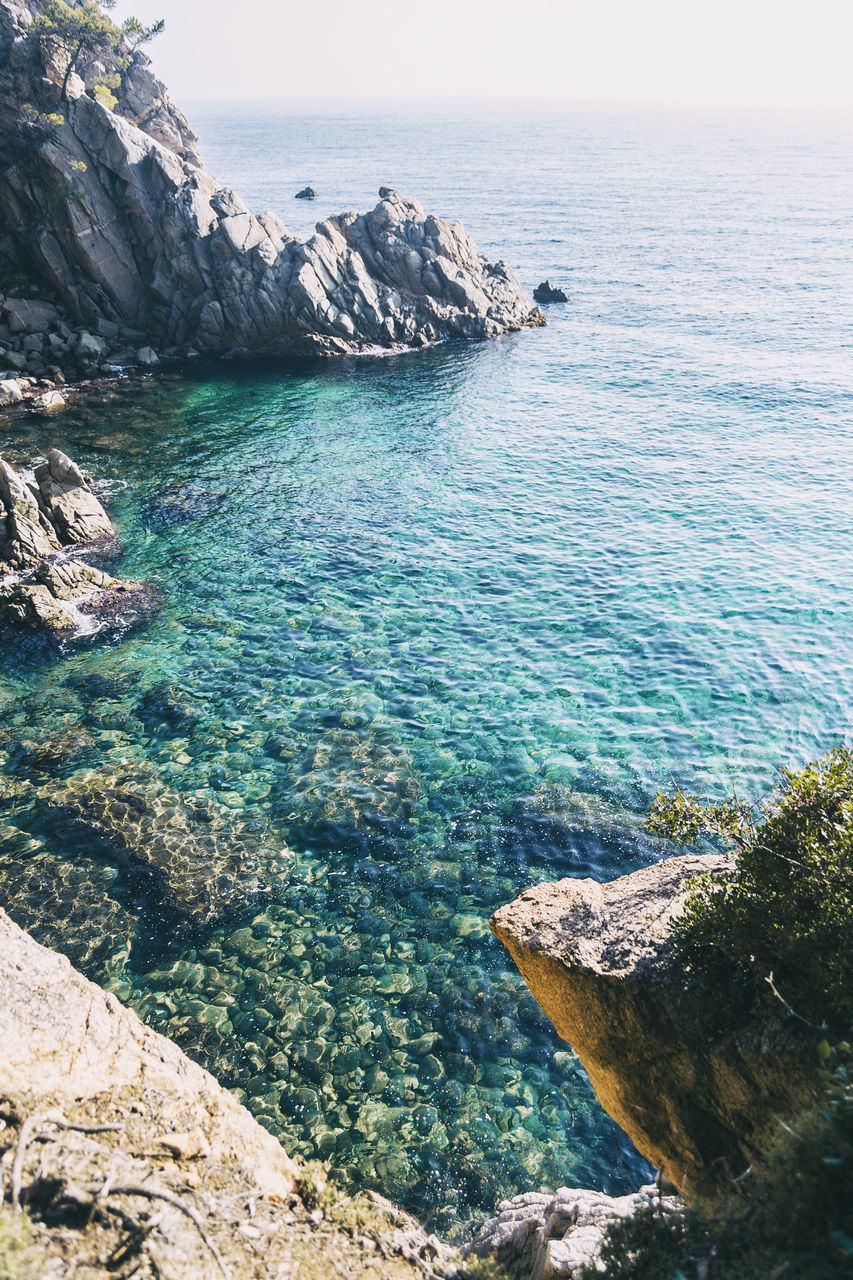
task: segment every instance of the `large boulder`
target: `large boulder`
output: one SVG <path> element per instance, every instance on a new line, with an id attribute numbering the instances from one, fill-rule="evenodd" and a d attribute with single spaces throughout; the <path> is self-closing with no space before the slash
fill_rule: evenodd
<path id="1" fill-rule="evenodd" d="M 419 1280 L 452 1272 L 455 1255 L 398 1208 L 374 1194 L 345 1199 L 337 1211 L 321 1169 L 297 1164 L 235 1098 L 169 1040 L 145 1026 L 135 1014 L 74 970 L 65 957 L 38 945 L 0 909 L 0 1006 L 4 1014 L 0 1047 L 0 1112 L 3 1118 L 1 1185 L 31 1218 L 37 1273 L 61 1280 L 87 1275 L 167 1276 L 172 1280 L 264 1280 L 276 1277 L 347 1275 L 356 1280 Z"/>
<path id="2" fill-rule="evenodd" d="M 114 537 L 114 530 L 105 510 L 90 488 L 78 466 L 63 451 L 53 448 L 46 451 L 47 463 L 35 468 L 35 477 L 50 520 L 64 544 L 73 544 Z"/>
<path id="3" fill-rule="evenodd" d="M 75 349 L 83 367 L 94 367 L 105 353 L 96 332 L 106 322 L 142 334 L 154 349 L 177 348 L 211 354 L 233 352 L 330 354 L 459 338 L 479 339 L 545 322 L 505 262 L 486 262 L 461 226 L 427 214 L 417 202 L 383 187 L 378 205 L 368 214 L 345 213 L 317 224 L 316 234 L 302 244 L 272 212 L 254 216 L 234 192 L 219 187 L 203 166 L 191 131 L 148 69 L 144 53 L 126 50 L 123 63 L 106 68 L 122 75 L 114 110 L 96 101 L 82 81 L 73 78 L 60 101 L 61 76 L 27 32 L 39 0 L 0 0 L 0 217 L 37 272 L 84 330 Z M 23 119 L 19 105 L 26 100 L 34 112 Z"/>
<path id="4" fill-rule="evenodd" d="M 683 907 L 692 880 L 722 863 L 718 855 L 673 857 L 603 885 L 589 879 L 566 879 L 533 887 L 494 914 L 490 926 L 511 953 L 531 991 L 560 1034 L 577 1051 L 602 1105 L 630 1136 L 639 1150 L 682 1190 L 692 1194 L 710 1192 L 743 1171 L 778 1131 L 778 1121 L 812 1094 L 816 1085 L 816 1061 L 812 1042 L 789 1020 L 767 1016 L 742 1025 L 723 1025 L 715 1007 L 690 982 L 675 960 L 671 924 Z"/>

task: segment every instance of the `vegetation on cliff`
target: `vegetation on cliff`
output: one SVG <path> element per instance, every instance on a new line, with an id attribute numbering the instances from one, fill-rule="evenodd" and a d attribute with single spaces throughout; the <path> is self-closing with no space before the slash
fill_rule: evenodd
<path id="1" fill-rule="evenodd" d="M 845 1035 L 853 1021 L 853 751 L 839 747 L 799 771 L 783 770 L 783 790 L 754 805 L 738 799 L 706 805 L 679 792 L 673 797 L 659 795 L 648 818 L 650 830 L 689 843 L 706 834 L 717 838 L 735 854 L 730 863 L 699 880 L 674 928 L 679 961 L 709 995 L 723 993 L 729 1017 L 734 1004 L 745 1010 L 780 1000 L 814 1027 Z"/>
<path id="2" fill-rule="evenodd" d="M 678 958 L 691 978 L 713 999 L 726 1002 L 727 1016 L 759 1011 L 766 1002 L 787 1005 L 789 1016 L 814 1028 L 817 1072 L 824 1089 L 820 1102 L 790 1123 L 779 1122 L 779 1140 L 715 1201 L 695 1204 L 678 1214 L 642 1212 L 612 1225 L 603 1244 L 600 1263 L 587 1268 L 584 1279 L 637 1280 L 745 1280 L 789 1276 L 802 1280 L 834 1280 L 853 1275 L 853 1077 L 849 1042 L 829 1043 L 850 1029 L 853 1012 L 853 751 L 839 747 L 799 771 L 784 770 L 781 792 L 754 806 L 737 799 L 708 805 L 680 793 L 658 796 L 649 818 L 650 829 L 688 843 L 712 835 L 735 854 L 727 865 L 698 880 L 673 928 Z"/>
<path id="3" fill-rule="evenodd" d="M 845 1043 L 834 1052 L 834 1070 L 823 1072 L 826 1095 L 821 1107 L 780 1128 L 780 1138 L 761 1166 L 734 1185 L 722 1203 L 692 1206 L 674 1215 L 643 1211 L 612 1224 L 603 1243 L 600 1262 L 585 1269 L 583 1280 L 722 1280 L 765 1280 L 766 1276 L 802 1280 L 838 1280 L 853 1275 L 853 1079 L 848 1071 L 849 1046 Z"/>

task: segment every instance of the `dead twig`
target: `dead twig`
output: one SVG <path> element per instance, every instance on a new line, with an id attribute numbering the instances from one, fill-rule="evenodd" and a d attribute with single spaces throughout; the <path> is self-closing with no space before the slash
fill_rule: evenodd
<path id="1" fill-rule="evenodd" d="M 18 1135 L 12 1169 L 11 1192 L 12 1209 L 19 1212 L 22 1184 L 23 1166 L 27 1148 L 37 1129 L 42 1125 L 51 1124 L 61 1129 L 80 1132 L 87 1134 L 121 1130 L 121 1125 L 104 1125 L 86 1126 L 67 1121 L 60 1111 L 53 1111 L 31 1115 L 23 1121 Z"/>
<path id="2" fill-rule="evenodd" d="M 165 1202 L 185 1215 L 193 1222 L 203 1242 L 214 1258 L 225 1280 L 230 1280 L 230 1276 L 221 1255 L 207 1233 L 205 1227 L 196 1211 L 168 1192 L 138 1184 L 106 1184 L 102 1187 L 92 1189 L 99 1199 L 105 1199 L 110 1196 L 127 1195 L 134 1195 Z"/>

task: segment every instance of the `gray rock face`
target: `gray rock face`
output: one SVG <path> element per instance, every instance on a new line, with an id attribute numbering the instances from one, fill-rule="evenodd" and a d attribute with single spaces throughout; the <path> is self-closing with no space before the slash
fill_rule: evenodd
<path id="1" fill-rule="evenodd" d="M 65 100 L 59 101 L 59 73 L 45 62 L 37 42 L 27 32 L 39 0 L 0 0 L 0 215 L 45 282 L 53 288 L 74 317 L 95 331 L 104 321 L 138 333 L 155 349 L 193 347 L 197 352 L 338 353 L 459 338 L 480 339 L 545 321 L 505 264 L 483 260 L 462 226 L 430 216 L 414 201 L 383 187 L 377 207 L 366 215 L 346 213 L 319 223 L 315 235 L 301 244 L 271 212 L 255 217 L 232 191 L 220 188 L 203 167 L 191 132 L 137 51 L 123 79 L 114 111 L 96 102 L 73 76 Z M 98 361 L 97 333 L 81 336 L 77 354 Z M 42 114 L 34 121 L 23 121 L 18 108 L 26 100 Z M 50 112 L 63 116 L 61 125 L 45 119 Z"/>
<path id="2" fill-rule="evenodd" d="M 494 1259 L 510 1280 L 576 1280 L 597 1255 L 604 1232 L 609 1223 L 652 1205 L 663 1212 L 677 1212 L 682 1202 L 672 1197 L 660 1197 L 654 1186 L 645 1186 L 636 1193 L 616 1198 L 595 1191 L 573 1188 L 561 1188 L 554 1194 L 531 1192 L 502 1203 L 495 1217 L 483 1225 L 470 1245 L 463 1249 L 463 1255 Z"/>
<path id="3" fill-rule="evenodd" d="M 725 1026 L 675 963 L 671 924 L 682 909 L 693 879 L 721 865 L 717 854 L 669 858 L 606 884 L 572 878 L 535 886 L 495 913 L 489 924 L 511 954 L 537 1001 L 583 1062 L 600 1103 L 626 1131 L 640 1151 L 680 1189 L 691 1194 L 713 1192 L 743 1170 L 772 1141 L 780 1120 L 812 1096 L 815 1088 L 814 1044 L 790 1022 L 770 1016 L 737 1026 Z"/>
<path id="4" fill-rule="evenodd" d="M 0 623 L 41 631 L 60 641 L 80 633 L 123 627 L 127 622 L 148 616 L 160 606 L 159 592 L 153 586 L 113 578 L 98 567 L 67 556 L 62 547 L 81 544 L 102 549 L 117 545 L 110 520 L 77 465 L 57 448 L 47 452 L 47 462 L 35 468 L 34 483 L 29 483 L 5 460 L 0 457 Z"/>

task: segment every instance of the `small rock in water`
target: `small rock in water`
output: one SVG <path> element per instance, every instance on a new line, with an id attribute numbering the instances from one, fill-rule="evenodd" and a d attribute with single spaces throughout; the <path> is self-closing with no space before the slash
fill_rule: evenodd
<path id="1" fill-rule="evenodd" d="M 53 413 L 61 410 L 66 407 L 66 400 L 62 393 L 54 389 L 52 389 L 35 398 L 32 402 L 32 409 L 42 414 Z"/>
<path id="2" fill-rule="evenodd" d="M 545 280 L 536 287 L 533 294 L 535 301 L 542 303 L 548 303 L 567 302 L 570 300 L 567 292 L 560 288 L 553 286 L 549 280 Z"/>
<path id="3" fill-rule="evenodd" d="M 298 192 L 297 192 L 294 198 L 299 199 L 307 199 L 311 200 L 317 198 L 318 193 L 312 186 L 307 186 Z"/>

